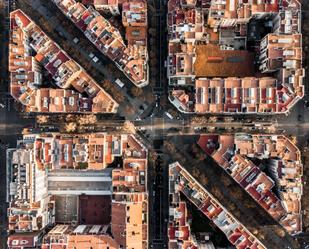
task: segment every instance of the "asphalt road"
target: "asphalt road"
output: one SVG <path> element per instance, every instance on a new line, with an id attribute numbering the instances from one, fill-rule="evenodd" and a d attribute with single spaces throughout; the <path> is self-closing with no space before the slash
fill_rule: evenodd
<path id="1" fill-rule="evenodd" d="M 120 108 L 120 114 L 130 120 L 134 120 L 139 116 L 144 117 L 142 121 L 133 121 L 139 129 L 146 129 L 139 133 L 145 143 L 162 157 L 153 167 L 152 171 L 149 175 L 150 209 L 149 215 L 151 224 L 149 242 L 152 248 L 163 249 L 167 244 L 167 226 L 166 219 L 168 215 L 168 186 L 167 163 L 170 158 L 162 155 L 165 151 L 162 146 L 156 146 L 165 139 L 180 134 L 197 134 L 205 132 L 202 128 L 216 127 L 221 129 L 214 132 L 223 132 L 225 128 L 236 127 L 241 130 L 248 126 L 253 128 L 256 121 L 256 115 L 251 117 L 253 123 L 244 126 L 241 120 L 237 122 L 222 122 L 198 124 L 193 125 L 190 121 L 192 115 L 178 120 L 169 118 L 163 113 L 168 109 L 166 105 L 160 106 L 160 98 L 156 98 L 158 104 L 155 108 L 149 107 L 142 111 L 136 109 L 133 115 L 128 115 L 124 108 Z M 52 25 L 53 32 L 48 34 L 61 46 L 70 46 L 73 52 L 71 56 L 84 67 L 89 67 L 97 74 L 90 74 L 99 82 L 106 78 L 112 82 L 119 77 L 119 72 L 107 69 L 112 63 L 99 52 L 84 36 L 56 7 L 45 8 L 53 3 L 43 0 L 16 0 L 20 5 L 27 4 L 31 7 L 22 9 L 36 21 L 42 18 Z M 5 148 L 16 146 L 16 141 L 20 136 L 22 128 L 26 126 L 34 126 L 34 118 L 22 118 L 14 108 L 14 101 L 5 93 L 8 89 L 7 58 L 8 29 L 1 29 L 0 56 L 5 66 L 0 68 L 0 78 L 4 84 L 0 84 L 0 103 L 5 106 L 0 108 L 0 174 L 5 176 Z M 304 101 L 300 101 L 293 109 L 288 117 L 284 115 L 273 117 L 265 117 L 260 126 L 249 132 L 267 132 L 262 128 L 272 123 L 278 123 L 277 128 L 288 134 L 296 134 L 300 146 L 306 143 L 309 137 L 309 111 Z M 167 98 L 167 81 L 164 63 L 167 57 L 167 43 L 162 41 L 166 40 L 166 8 L 164 0 L 154 0 L 156 11 L 156 23 L 154 27 L 156 31 L 155 45 L 158 56 L 158 65 L 159 71 L 155 78 L 154 93 L 162 98 Z M 0 181 L 0 237 L 4 238 L 6 225 L 5 181 Z M 127 78 L 121 78 L 127 84 L 124 89 L 116 88 L 125 95 L 126 99 L 122 106 L 129 104 L 138 108 L 143 103 L 138 99 L 133 99 L 128 93 L 132 85 Z M 106 127 L 114 128 L 122 124 L 124 120 L 105 120 L 97 123 L 98 131 Z M 99 59 L 100 63 L 94 63 L 88 56 L 92 51 Z M 73 34 L 64 28 L 62 22 L 72 26 Z M 78 44 L 73 43 L 75 35 L 84 41 Z M 2 23 L 6 18 L 0 18 Z M 42 25 L 39 20 L 37 24 Z M 56 123 L 51 125 L 60 125 Z"/>
<path id="2" fill-rule="evenodd" d="M 257 236 L 267 248 L 276 249 L 288 249 L 292 248 L 298 249 L 300 248 L 296 240 L 283 229 L 281 225 L 272 218 L 264 209 L 260 207 L 258 203 L 244 190 L 218 165 L 211 158 L 201 161 L 194 157 L 194 153 L 191 153 L 191 145 L 196 142 L 197 137 L 187 136 L 177 136 L 169 139 L 170 142 L 175 145 L 176 149 L 175 153 L 169 153 L 170 158 L 169 163 L 182 160 L 181 164 L 192 174 L 193 169 L 198 170 L 197 179 L 206 189 L 208 191 L 213 194 L 218 201 L 228 210 L 230 210 L 233 214 L 241 223 L 245 225 L 247 229 Z M 205 184 L 202 184 L 203 180 L 201 180 L 206 177 L 208 179 Z"/>
<path id="3" fill-rule="evenodd" d="M 0 175 L 5 177 L 6 173 L 6 148 L 15 148 L 17 140 L 21 138 L 21 134 L 23 127 L 34 126 L 34 118 L 24 118 L 16 111 L 14 107 L 14 103 L 13 99 L 5 94 L 0 94 L 0 102 L 5 106 L 0 108 Z M 6 211 L 7 207 L 6 198 L 6 178 L 1 176 L 0 185 L 0 248 L 5 248 L 6 240 L 6 232 L 7 220 Z"/>
<path id="4" fill-rule="evenodd" d="M 6 212 L 7 208 L 6 197 L 6 177 L 2 177 L 6 174 L 6 149 L 16 147 L 16 141 L 20 136 L 22 128 L 29 125 L 33 126 L 35 121 L 31 118 L 23 118 L 15 108 L 14 101 L 11 96 L 7 93 L 9 88 L 8 65 L 8 40 L 9 36 L 8 27 L 8 17 L 9 9 L 12 9 L 13 1 L 11 0 L 0 0 L 0 26 L 5 27 L 0 29 L 0 56 L 1 60 L 0 73 L 0 175 L 2 176 L 0 183 L 0 248 L 6 248 L 6 237 L 7 217 Z"/>
<path id="5" fill-rule="evenodd" d="M 37 25 L 45 31 L 47 35 L 61 46 L 65 50 L 70 53 L 71 57 L 87 70 L 88 73 L 100 84 L 104 80 L 108 80 L 113 83 L 117 78 L 121 78 L 121 81 L 125 83 L 125 87 L 121 88 L 115 83 L 111 87 L 122 93 L 125 99 L 120 105 L 118 112 L 119 115 L 128 119 L 133 120 L 147 112 L 151 106 L 145 105 L 145 102 L 138 98 L 133 98 L 129 93 L 133 85 L 130 80 L 126 78 L 122 72 L 114 65 L 114 63 L 101 53 L 71 21 L 50 1 L 38 0 L 16 0 L 18 8 L 20 8 L 35 21 Z M 89 56 L 90 52 L 100 59 L 96 64 Z M 132 113 L 128 113 L 126 106 L 130 106 L 134 110 Z M 73 41 L 76 36 L 80 40 L 76 45 Z M 48 29 L 43 25 L 47 23 L 50 25 L 52 29 Z M 148 88 L 143 88 L 144 94 L 151 89 Z M 144 110 L 138 108 L 144 104 Z M 64 27 L 70 27 L 70 30 L 69 30 Z"/>

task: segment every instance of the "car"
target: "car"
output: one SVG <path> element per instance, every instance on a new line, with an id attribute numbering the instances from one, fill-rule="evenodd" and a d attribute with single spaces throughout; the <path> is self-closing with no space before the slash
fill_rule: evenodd
<path id="1" fill-rule="evenodd" d="M 95 56 L 91 59 L 96 63 L 99 61 L 98 57 Z"/>
<path id="2" fill-rule="evenodd" d="M 133 168 L 141 166 L 139 165 L 141 164 L 134 162 L 132 162 L 128 164 L 128 166 Z"/>
<path id="3" fill-rule="evenodd" d="M 58 31 L 58 34 L 62 37 L 64 38 L 65 37 L 63 33 L 60 31 Z"/>
<path id="4" fill-rule="evenodd" d="M 170 113 L 166 112 L 165 111 L 166 116 L 171 119 L 173 119 L 173 117 Z"/>
<path id="5" fill-rule="evenodd" d="M 160 103 L 160 96 L 156 95 L 156 99 L 155 106 L 156 108 L 159 107 Z"/>
<path id="6" fill-rule="evenodd" d="M 79 40 L 76 36 L 73 40 L 73 41 L 76 45 L 79 41 Z"/>
<path id="7" fill-rule="evenodd" d="M 125 87 L 124 86 L 124 84 L 119 78 L 115 80 L 115 83 L 121 88 Z"/>

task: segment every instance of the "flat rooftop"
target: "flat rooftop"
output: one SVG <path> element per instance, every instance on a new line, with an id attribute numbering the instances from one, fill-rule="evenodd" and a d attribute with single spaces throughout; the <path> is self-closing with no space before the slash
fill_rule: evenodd
<path id="1" fill-rule="evenodd" d="M 106 225 L 110 224 L 111 220 L 111 196 L 89 195 L 83 195 L 79 196 L 79 218 L 80 224 L 85 224 L 102 225 L 102 224 Z"/>
<path id="2" fill-rule="evenodd" d="M 220 47 L 218 45 L 209 44 L 205 45 L 196 45 L 196 60 L 194 66 L 196 77 L 246 77 L 255 75 L 254 64 L 254 53 L 244 50 L 220 50 Z"/>
<path id="3" fill-rule="evenodd" d="M 77 216 L 78 210 L 77 212 L 78 201 L 77 196 L 69 195 L 58 195 L 60 196 L 55 196 L 55 198 L 56 206 L 55 204 L 56 209 L 55 214 L 56 212 L 56 220 L 54 220 L 58 223 L 69 223 L 69 224 L 73 221 L 77 221 Z"/>

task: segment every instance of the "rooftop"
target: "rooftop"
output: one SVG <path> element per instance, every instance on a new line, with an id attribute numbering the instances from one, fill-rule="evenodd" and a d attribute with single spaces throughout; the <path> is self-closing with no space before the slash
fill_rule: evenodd
<path id="1" fill-rule="evenodd" d="M 59 7 L 61 11 L 65 14 L 74 22 L 77 27 L 83 31 L 85 35 L 102 53 L 115 62 L 119 69 L 123 71 L 126 76 L 138 87 L 145 87 L 148 83 L 148 63 L 147 40 L 146 32 L 147 26 L 147 3 L 143 0 L 136 0 L 122 3 L 122 20 L 123 24 L 126 29 L 126 38 L 128 42 L 126 46 L 123 38 L 118 30 L 110 24 L 110 22 L 106 19 L 96 10 L 91 6 L 88 8 L 81 3 L 74 0 L 67 1 L 65 0 L 54 0 L 55 4 Z M 100 9 L 104 5 L 114 5 L 118 3 L 105 1 L 104 3 L 94 3 Z"/>
<path id="2" fill-rule="evenodd" d="M 85 71 L 82 67 L 73 60 L 54 42 L 28 17 L 20 10 L 17 10 L 10 13 L 11 31 L 10 39 L 9 70 L 11 74 L 11 94 L 15 99 L 25 105 L 26 111 L 31 112 L 55 113 L 78 112 L 113 113 L 117 111 L 118 105 L 115 100 L 98 85 Z M 44 67 L 60 89 L 44 88 L 40 88 L 43 83 L 42 70 L 42 66 Z M 80 93 L 86 93 L 87 97 L 83 97 Z M 75 88 L 74 90 L 68 90 L 69 86 Z M 31 40 L 26 38 L 31 36 Z M 99 106 L 96 102 L 100 103 Z"/>
<path id="3" fill-rule="evenodd" d="M 10 208 L 8 209 L 9 231 L 22 234 L 37 231 L 42 231 L 47 226 L 53 226 L 58 223 L 65 224 L 80 224 L 74 228 L 64 225 L 56 225 L 44 238 L 43 248 L 55 247 L 61 239 L 61 246 L 80 248 L 84 249 L 87 245 L 102 247 L 118 248 L 127 246 L 139 249 L 146 249 L 148 244 L 148 218 L 147 167 L 147 148 L 132 134 L 113 135 L 104 133 L 78 134 L 45 133 L 25 135 L 22 141 L 18 142 L 18 148 L 10 150 L 11 157 L 8 174 L 10 180 L 8 183 Z M 114 161 L 115 156 L 123 163 L 117 166 L 104 168 Z"/>
<path id="4" fill-rule="evenodd" d="M 277 220 L 292 234 L 296 234 L 302 232 L 300 213 L 300 207 L 302 191 L 302 183 L 301 179 L 302 173 L 302 167 L 300 153 L 297 147 L 286 137 L 282 135 L 249 135 L 244 134 L 226 135 L 219 135 L 208 134 L 200 136 L 198 143 L 202 149 L 216 161 L 218 165 L 224 168 L 233 178 L 237 182 L 266 210 Z M 259 164 L 263 164 L 270 173 L 267 175 L 261 171 Z M 293 175 L 288 176 L 289 172 Z M 277 189 L 275 190 L 275 184 Z M 274 194 L 278 192 L 278 195 Z"/>
<path id="5" fill-rule="evenodd" d="M 184 169 L 184 167 L 177 162 L 176 162 L 169 165 L 169 184 L 170 188 L 169 191 L 170 199 L 174 201 L 171 202 L 170 210 L 169 237 L 170 243 L 177 243 L 180 247 L 187 239 L 188 233 L 190 230 L 189 226 L 184 227 L 184 226 L 178 228 L 173 226 L 174 222 L 180 226 L 180 219 L 184 213 L 179 213 L 174 210 L 173 205 L 181 206 L 180 197 L 180 192 L 184 194 L 188 199 L 191 202 L 223 232 L 231 243 L 237 248 L 257 248 L 261 249 L 266 248 L 254 235 L 250 233 L 248 229 L 242 224 L 230 213 L 204 188 Z M 194 243 L 192 248 L 195 248 Z M 179 248 L 185 248 L 184 246 Z"/>
<path id="6" fill-rule="evenodd" d="M 196 45 L 196 60 L 194 65 L 194 69 L 196 77 L 245 77 L 254 76 L 255 72 L 254 67 L 254 54 L 245 50 L 221 50 L 219 46 L 211 44 L 205 45 Z"/>
<path id="7" fill-rule="evenodd" d="M 184 112 L 184 106 L 173 98 L 169 98 L 170 102 L 181 112 L 204 114 L 205 113 L 233 113 L 237 114 L 262 113 L 288 113 L 298 100 L 304 96 L 304 69 L 302 65 L 300 18 L 301 5 L 296 1 L 253 1 L 247 2 L 232 0 L 205 1 L 204 4 L 198 1 L 186 2 L 178 0 L 168 0 L 168 34 L 169 44 L 168 48 L 167 71 L 170 86 L 173 92 L 179 92 L 195 87 L 195 100 L 192 101 L 196 108 L 188 108 Z M 261 33 L 261 38 L 253 40 L 252 33 L 260 33 L 250 20 L 259 20 L 260 24 L 264 23 L 266 33 Z M 207 11 L 208 15 L 203 15 L 203 11 Z M 268 20 L 273 20 L 270 27 Z"/>

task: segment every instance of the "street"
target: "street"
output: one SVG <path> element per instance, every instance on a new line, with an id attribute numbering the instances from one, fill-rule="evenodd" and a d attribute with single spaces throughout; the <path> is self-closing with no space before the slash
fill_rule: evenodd
<path id="1" fill-rule="evenodd" d="M 167 56 L 167 42 L 166 21 L 167 9 L 165 0 L 149 0 L 147 4 L 154 9 L 153 17 L 149 15 L 149 28 L 155 30 L 152 43 L 148 50 L 154 51 L 156 63 L 150 64 L 151 84 L 144 89 L 140 97 L 134 97 L 130 92 L 133 85 L 117 68 L 114 63 L 107 59 L 60 11 L 51 1 L 39 0 L 16 0 L 16 5 L 32 18 L 44 31 L 64 49 L 101 85 L 105 79 L 112 83 L 119 77 L 126 85 L 122 88 L 114 84 L 110 87 L 124 95 L 124 100 L 120 105 L 119 114 L 111 117 L 107 115 L 101 115 L 95 124 L 78 125 L 78 132 L 118 132 L 118 128 L 123 128 L 125 120 L 133 122 L 137 134 L 148 148 L 150 154 L 154 156 L 153 160 L 149 159 L 148 186 L 150 199 L 149 206 L 149 247 L 158 249 L 167 248 L 168 239 L 167 235 L 168 213 L 168 164 L 176 159 L 167 149 L 164 144 L 165 140 L 173 141 L 178 147 L 180 153 L 187 162 L 193 162 L 194 158 L 184 152 L 182 140 L 191 139 L 197 135 L 210 132 L 215 133 L 247 132 L 252 133 L 283 133 L 287 135 L 295 135 L 301 150 L 309 142 L 309 110 L 306 106 L 306 100 L 299 101 L 289 115 L 259 116 L 254 115 L 244 116 L 232 116 L 230 122 L 224 119 L 228 116 L 220 115 L 215 120 L 211 120 L 214 115 L 206 115 L 202 116 L 192 115 L 187 116 L 180 113 L 171 118 L 166 113 L 171 107 L 167 99 L 168 87 L 165 63 Z M 26 127 L 31 127 L 33 132 L 58 130 L 65 131 L 66 122 L 57 121 L 57 115 L 54 115 L 55 119 L 47 124 L 36 124 L 34 115 L 27 115 L 20 113 L 15 102 L 9 94 L 9 77 L 7 68 L 8 48 L 8 17 L 9 9 L 14 9 L 15 1 L 11 0 L 0 0 L 0 17 L 1 25 L 6 28 L 0 30 L 0 54 L 2 66 L 0 70 L 0 143 L 0 175 L 5 175 L 5 165 L 6 149 L 15 147 L 17 139 L 21 137 L 22 130 Z M 250 227 L 266 225 L 263 229 L 269 241 L 271 236 L 280 245 L 293 245 L 293 240 L 289 235 L 280 240 L 277 235 L 272 233 L 272 229 L 277 228 L 277 224 L 262 211 L 257 211 L 257 207 L 253 206 L 253 210 L 246 212 L 246 208 L 240 205 L 239 209 L 244 216 L 240 218 Z M 6 183 L 4 179 L 0 184 L 0 248 L 5 248 L 6 239 L 5 238 L 7 222 L 6 211 Z M 232 197 L 232 192 L 219 186 L 217 180 L 221 174 L 220 167 L 216 167 L 207 171 L 211 179 L 210 185 L 219 187 L 227 200 L 222 199 L 222 203 L 237 202 L 237 198 Z M 89 56 L 90 52 L 100 59 L 96 64 Z M 257 221 L 251 221 L 257 213 L 261 219 Z M 152 101 L 144 96 L 149 93 L 154 97 Z M 80 39 L 79 43 L 72 42 L 76 36 Z M 205 120 L 202 122 L 195 122 L 196 118 Z M 188 163 L 189 167 L 193 167 L 193 163 Z"/>
<path id="2" fill-rule="evenodd" d="M 52 39 L 56 42 L 77 62 L 95 79 L 98 84 L 102 84 L 103 80 L 109 82 L 109 89 L 105 90 L 110 93 L 117 101 L 119 100 L 115 94 L 121 94 L 125 100 L 120 102 L 120 107 L 118 111 L 119 115 L 128 119 L 133 120 L 137 117 L 148 111 L 152 104 L 150 99 L 148 99 L 150 102 L 146 104 L 144 100 L 138 97 L 131 96 L 130 89 L 134 86 L 114 64 L 114 63 L 101 53 L 69 19 L 50 1 L 38 0 L 16 0 L 17 7 L 21 8 L 26 14 L 30 16 L 33 21 Z M 118 78 L 125 83 L 125 87 L 122 88 L 113 82 Z M 91 53 L 100 59 L 98 62 L 94 62 L 89 56 Z M 145 92 L 151 91 L 150 87 L 142 89 L 143 93 L 141 96 L 148 94 Z M 80 40 L 77 44 L 73 41 L 76 36 Z M 139 108 L 144 105 L 143 109 Z M 128 111 L 128 107 L 130 108 L 130 112 Z"/>

